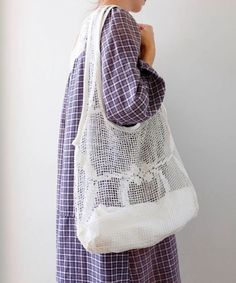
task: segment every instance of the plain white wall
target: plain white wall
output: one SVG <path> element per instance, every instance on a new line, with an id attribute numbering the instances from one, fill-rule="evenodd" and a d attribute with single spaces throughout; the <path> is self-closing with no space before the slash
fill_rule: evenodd
<path id="1" fill-rule="evenodd" d="M 149 0 L 140 14 L 132 14 L 138 22 L 153 24 L 156 39 L 157 51 L 154 67 L 165 80 L 167 88 L 165 102 L 169 117 L 169 121 L 177 146 L 197 192 L 199 199 L 200 209 L 198 217 L 177 234 L 178 246 L 182 283 L 232 283 L 236 281 L 235 214 L 236 189 L 235 172 L 236 167 L 235 156 L 235 116 L 236 34 L 236 21 L 235 16 L 236 2 L 232 0 L 206 0 L 202 1 L 188 0 L 166 1 Z M 57 148 L 60 115 L 69 65 L 69 56 L 78 32 L 82 18 L 92 6 L 93 1 L 4 0 L 3 4 L 4 18 L 2 69 L 3 90 L 1 115 L 4 127 L 2 131 L 2 171 L 4 175 L 2 186 L 3 231 L 4 236 L 1 244 L 4 250 L 2 261 L 1 282 L 12 283 L 55 283 L 55 256 L 56 250 L 55 235 Z"/>

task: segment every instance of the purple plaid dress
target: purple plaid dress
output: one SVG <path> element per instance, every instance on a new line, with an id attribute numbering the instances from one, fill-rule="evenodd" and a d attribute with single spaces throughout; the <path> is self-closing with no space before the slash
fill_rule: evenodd
<path id="1" fill-rule="evenodd" d="M 74 148 L 72 142 L 76 135 L 82 109 L 83 93 L 84 51 L 75 60 L 67 82 L 61 115 L 58 148 L 57 208 L 56 221 L 56 248 L 57 252 L 56 263 L 56 283 L 119 283 L 152 283 L 156 282 L 169 283 L 181 283 L 176 239 L 174 234 L 166 238 L 154 246 L 141 249 L 135 249 L 120 253 L 100 254 L 92 254 L 87 252 L 76 237 L 74 221 L 75 217 L 73 207 L 73 168 Z M 164 98 L 165 88 L 165 82 L 152 67 L 139 58 L 140 44 L 140 33 L 136 22 L 129 12 L 119 7 L 113 7 L 108 14 L 103 27 L 101 41 L 101 56 L 103 87 L 103 97 L 105 105 L 107 118 L 111 121 L 118 124 L 128 126 L 147 119 L 158 111 Z"/>

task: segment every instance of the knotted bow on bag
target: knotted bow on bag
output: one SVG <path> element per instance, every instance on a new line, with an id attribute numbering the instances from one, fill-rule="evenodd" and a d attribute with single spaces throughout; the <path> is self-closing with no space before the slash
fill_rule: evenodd
<path id="1" fill-rule="evenodd" d="M 73 59 L 85 49 L 85 67 L 84 74 L 83 107 L 77 133 L 72 143 L 75 147 L 74 158 L 74 202 L 76 235 L 86 250 L 93 253 L 101 253 L 120 252 L 132 249 L 143 248 L 155 245 L 166 237 L 179 231 L 192 219 L 197 216 L 199 208 L 196 192 L 185 168 L 178 152 L 168 124 L 167 112 L 163 103 L 157 113 L 145 121 L 130 127 L 121 126 L 110 121 L 106 117 L 102 96 L 101 60 L 100 55 L 100 43 L 101 31 L 105 20 L 111 8 L 118 5 L 103 5 L 93 11 L 83 23 L 80 35 L 73 53 Z"/>

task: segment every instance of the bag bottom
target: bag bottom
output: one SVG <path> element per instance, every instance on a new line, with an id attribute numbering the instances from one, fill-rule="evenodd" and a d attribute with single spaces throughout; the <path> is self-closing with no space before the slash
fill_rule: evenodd
<path id="1" fill-rule="evenodd" d="M 90 219 L 86 224 L 78 223 L 76 231 L 78 238 L 86 250 L 93 253 L 98 253 L 121 252 L 128 250 L 149 247 L 158 243 L 168 236 L 177 232 L 183 228 L 191 219 L 197 216 L 199 208 L 196 193 L 193 187 L 185 187 L 168 193 L 157 202 L 149 202 L 131 205 L 124 207 L 107 207 L 103 205 L 98 206 L 94 211 Z"/>

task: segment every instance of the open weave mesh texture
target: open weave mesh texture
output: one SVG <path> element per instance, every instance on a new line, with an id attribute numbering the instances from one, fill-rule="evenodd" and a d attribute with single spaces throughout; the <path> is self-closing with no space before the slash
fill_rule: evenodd
<path id="1" fill-rule="evenodd" d="M 94 13 L 86 23 L 78 41 L 77 50 L 83 50 L 87 44 L 89 47 L 86 51 L 84 92 L 83 109 L 77 135 L 73 142 L 75 150 L 74 206 L 78 230 L 89 222 L 97 208 L 102 207 L 111 212 L 113 208 L 123 208 L 138 204 L 157 203 L 173 192 L 187 187 L 194 192 L 193 185 L 184 166 L 176 146 L 168 124 L 167 112 L 163 103 L 157 113 L 145 121 L 130 127 L 121 126 L 110 121 L 106 118 L 102 96 L 100 64 L 98 53 L 99 37 L 101 30 L 101 25 L 99 31 L 96 20 L 101 14 Z"/>

